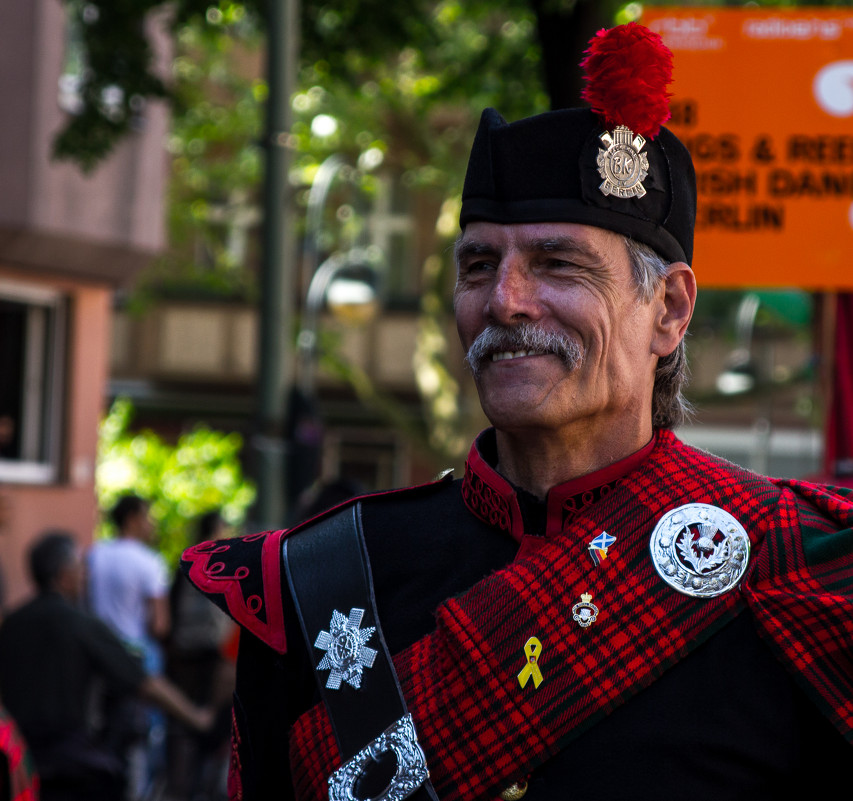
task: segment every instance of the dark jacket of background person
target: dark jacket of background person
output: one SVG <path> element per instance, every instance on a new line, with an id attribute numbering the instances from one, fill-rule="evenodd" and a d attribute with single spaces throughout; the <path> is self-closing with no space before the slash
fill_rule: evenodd
<path id="1" fill-rule="evenodd" d="M 49 740 L 86 728 L 88 692 L 95 676 L 102 677 L 115 692 L 132 693 L 138 690 L 145 676 L 140 664 L 102 622 L 77 609 L 57 592 L 45 592 L 9 616 L 0 629 L 0 686 L 9 709 L 29 739 Z"/>
<path id="2" fill-rule="evenodd" d="M 31 568 L 39 595 L 8 616 L 0 628 L 0 694 L 30 746 L 42 781 L 42 799 L 111 799 L 120 799 L 124 780 L 121 758 L 93 737 L 89 723 L 90 705 L 98 680 L 118 693 L 142 695 L 199 727 L 209 726 L 209 715 L 193 707 L 173 687 L 159 677 L 146 677 L 140 662 L 132 656 L 104 623 L 73 605 L 81 593 L 83 574 L 81 554 L 70 534 L 55 531 L 42 537 L 31 550 Z"/>
<path id="3" fill-rule="evenodd" d="M 93 740 L 88 729 L 88 712 L 96 677 L 100 678 L 115 692 L 134 694 L 145 678 L 141 663 L 130 654 L 104 623 L 76 608 L 71 601 L 79 582 L 73 544 L 58 533 L 40 540 L 31 554 L 31 565 L 39 590 L 38 596 L 7 617 L 0 629 L 0 693 L 31 747 L 44 784 L 44 797 L 50 797 L 52 784 L 60 782 L 79 786 L 80 791 L 96 792 L 96 787 L 121 792 L 122 766 L 119 757 Z"/>

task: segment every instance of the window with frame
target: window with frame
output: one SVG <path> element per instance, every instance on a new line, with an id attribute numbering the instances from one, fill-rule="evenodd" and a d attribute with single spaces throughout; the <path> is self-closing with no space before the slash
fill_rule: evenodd
<path id="1" fill-rule="evenodd" d="M 0 481 L 46 483 L 58 480 L 61 449 L 61 430 L 63 399 L 64 344 L 66 337 L 66 300 L 59 291 L 0 279 Z"/>

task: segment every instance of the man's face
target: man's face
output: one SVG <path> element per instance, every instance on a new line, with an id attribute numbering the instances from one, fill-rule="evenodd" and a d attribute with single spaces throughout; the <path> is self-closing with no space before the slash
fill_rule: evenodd
<path id="1" fill-rule="evenodd" d="M 572 223 L 500 224 L 477 222 L 468 225 L 457 247 L 458 277 L 454 300 L 458 331 L 466 352 L 482 356 L 472 366 L 483 410 L 498 430 L 546 429 L 556 431 L 570 426 L 590 434 L 626 422 L 626 415 L 651 422 L 651 389 L 658 355 L 654 354 L 655 322 L 662 312 L 662 289 L 651 303 L 639 302 L 623 237 L 602 229 Z M 519 340 L 505 335 L 525 328 L 527 337 Z"/>
<path id="2" fill-rule="evenodd" d="M 127 518 L 126 529 L 130 534 L 140 541 L 144 542 L 148 542 L 152 540 L 154 532 L 154 522 L 148 505 L 142 505 L 139 510 Z"/>
<path id="3" fill-rule="evenodd" d="M 79 548 L 75 548 L 74 554 L 70 561 L 64 566 L 57 576 L 56 582 L 57 584 L 56 588 L 68 599 L 74 601 L 78 600 L 82 597 L 85 584 L 85 572 L 83 554 Z"/>

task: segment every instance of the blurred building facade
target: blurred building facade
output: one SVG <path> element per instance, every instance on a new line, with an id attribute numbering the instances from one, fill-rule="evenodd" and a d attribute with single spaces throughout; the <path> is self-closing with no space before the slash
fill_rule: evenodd
<path id="1" fill-rule="evenodd" d="M 63 5 L 55 0 L 7 0 L 0 5 L 0 106 L 3 110 L 0 141 L 0 357 L 0 564 L 5 578 L 7 603 L 14 603 L 26 593 L 24 560 L 30 541 L 48 527 L 68 528 L 84 543 L 91 539 L 96 513 L 94 487 L 97 429 L 107 396 L 113 291 L 129 283 L 163 244 L 162 199 L 167 174 L 162 143 L 169 123 L 165 108 L 149 105 L 141 116 L 139 130 L 90 175 L 83 174 L 76 165 L 51 160 L 52 141 L 73 107 L 74 76 L 68 73 L 70 37 Z"/>
<path id="2" fill-rule="evenodd" d="M 154 427 L 167 435 L 176 434 L 198 420 L 216 428 L 240 431 L 246 440 L 253 436 L 258 370 L 259 308 L 251 303 L 203 297 L 202 291 L 196 298 L 161 295 L 142 315 L 120 304 L 115 310 L 110 384 L 112 396 L 128 397 L 135 405 L 137 423 Z M 379 277 L 380 311 L 371 321 L 354 323 L 323 308 L 316 331 L 322 344 L 334 346 L 337 358 L 365 377 L 373 389 L 394 404 L 398 412 L 425 432 L 423 403 L 413 364 L 418 347 L 424 263 L 438 248 L 435 224 L 442 202 L 426 193 L 407 192 L 386 172 L 371 207 L 365 210 L 366 245 L 383 254 Z M 410 436 L 390 423 L 387 415 L 358 398 L 351 385 L 321 368 L 317 373 L 312 401 L 319 429 L 317 480 L 329 481 L 344 477 L 370 490 L 428 481 L 442 466 L 415 445 Z M 465 386 L 466 406 L 477 408 L 474 385 L 465 378 L 462 349 L 451 332 L 447 361 L 456 377 Z M 303 247 L 294 255 L 300 262 L 298 285 L 292 288 L 301 313 L 312 276 Z M 284 431 L 280 447 L 293 448 L 298 432 Z M 353 199 L 345 194 L 330 203 L 330 216 L 334 219 L 337 206 Z M 259 215 L 254 215 L 255 223 L 248 236 L 258 236 Z M 452 284 L 444 292 L 448 305 Z M 292 473 L 310 469 L 305 463 Z M 288 404 L 286 390 L 280 402 Z M 290 378 L 296 387 L 298 373 Z M 295 344 L 295 325 L 290 338 Z"/>

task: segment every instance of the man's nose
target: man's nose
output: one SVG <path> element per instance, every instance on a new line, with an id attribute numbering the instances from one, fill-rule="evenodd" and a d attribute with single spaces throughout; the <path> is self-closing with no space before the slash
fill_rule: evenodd
<path id="1" fill-rule="evenodd" d="M 487 302 L 486 314 L 491 320 L 504 325 L 511 325 L 526 320 L 535 320 L 541 318 L 542 311 L 536 278 L 527 270 L 514 262 L 506 262 L 499 265 Z"/>

